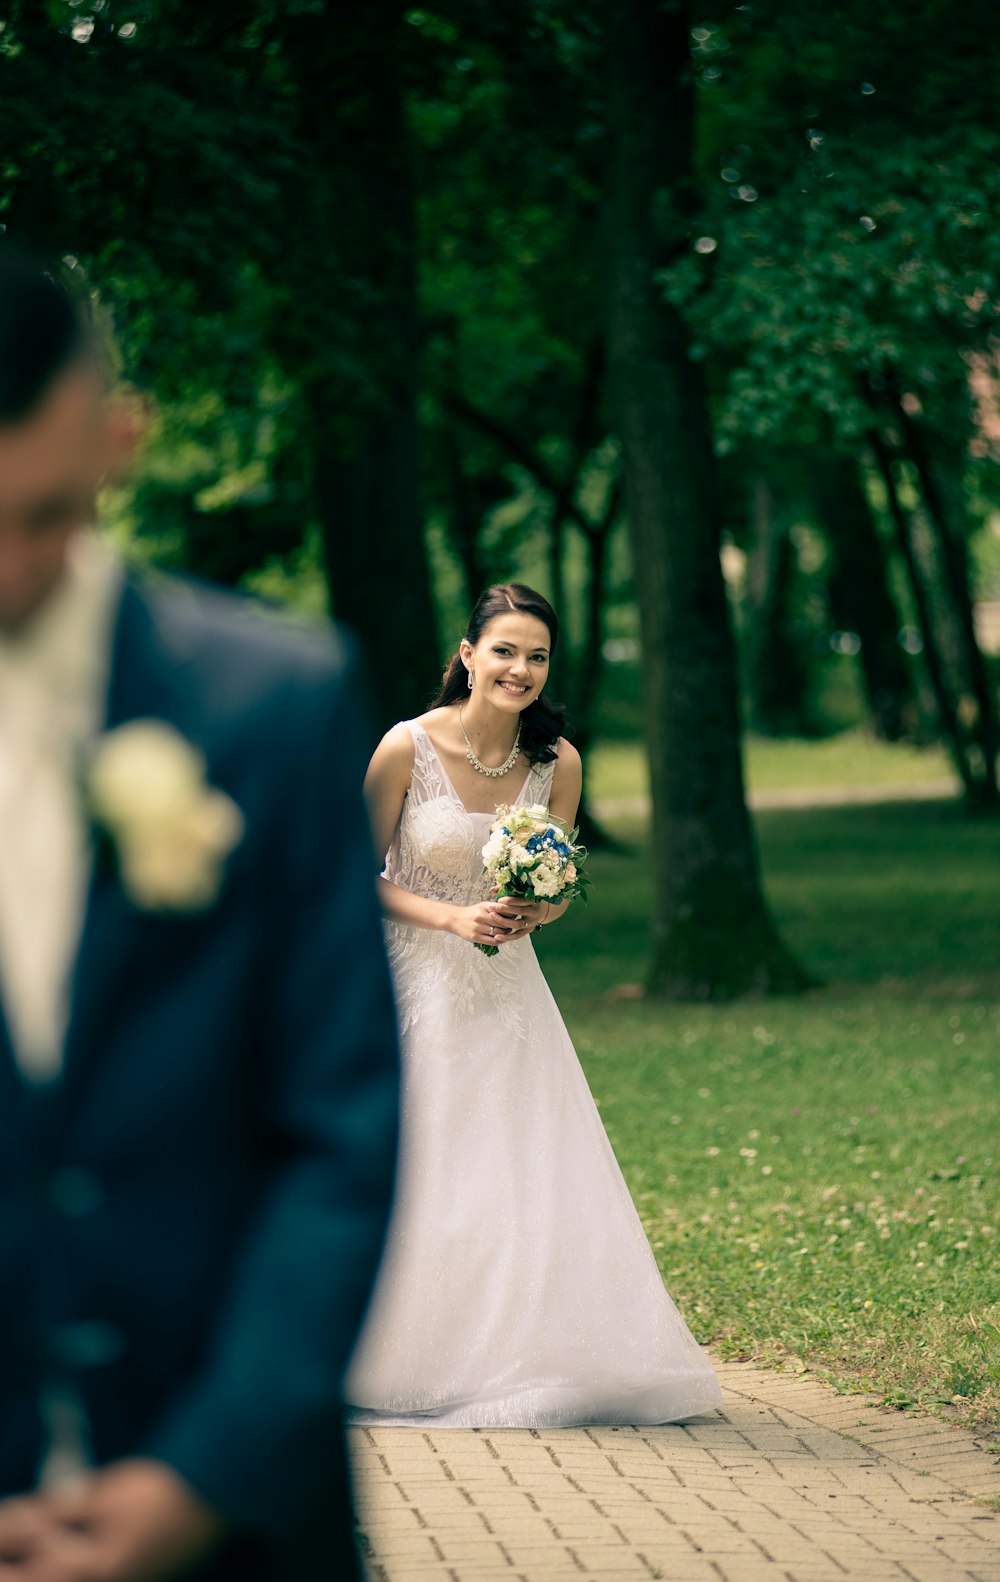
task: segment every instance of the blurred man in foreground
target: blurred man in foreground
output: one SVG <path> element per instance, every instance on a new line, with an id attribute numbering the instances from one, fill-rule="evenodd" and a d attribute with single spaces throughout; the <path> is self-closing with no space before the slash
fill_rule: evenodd
<path id="1" fill-rule="evenodd" d="M 308 638 L 250 614 L 231 596 L 133 579 L 93 534 L 95 492 L 130 446 L 87 314 L 54 278 L 26 262 L 0 257 L 0 1496 L 0 1577 L 25 1582 L 148 1582 L 187 1575 L 237 1581 L 357 1577 L 338 1387 L 373 1281 L 390 1200 L 397 1127 L 397 1046 L 361 791 L 364 762 L 356 667 L 340 638 Z"/>

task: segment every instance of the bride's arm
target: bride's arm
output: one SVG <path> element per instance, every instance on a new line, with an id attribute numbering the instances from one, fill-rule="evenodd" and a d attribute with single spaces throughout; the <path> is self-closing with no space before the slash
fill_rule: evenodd
<path id="1" fill-rule="evenodd" d="M 396 833 L 412 774 L 414 757 L 413 738 L 404 722 L 391 728 L 382 739 L 371 760 L 365 779 L 365 795 L 376 853 L 387 853 Z M 489 927 L 499 928 L 495 905 L 489 901 L 467 908 L 412 893 L 380 876 L 377 881 L 380 902 L 385 916 L 419 927 L 455 933 L 468 940 L 486 943 L 497 942 Z"/>
<path id="2" fill-rule="evenodd" d="M 384 914 L 398 921 L 421 927 L 445 931 L 450 928 L 451 915 L 456 909 L 448 904 L 405 890 L 380 876 L 377 880 L 377 887 Z"/>
<path id="3" fill-rule="evenodd" d="M 582 763 L 579 752 L 567 741 L 561 738 L 558 744 L 558 757 L 553 776 L 550 798 L 550 813 L 568 830 L 572 830 L 576 824 L 582 792 Z M 551 923 L 565 913 L 571 902 L 565 901 L 558 904 L 548 903 L 549 909 L 542 917 L 543 924 Z"/>
<path id="4" fill-rule="evenodd" d="M 394 726 L 383 736 L 370 762 L 364 785 L 364 789 L 376 853 L 388 853 L 396 832 L 411 779 L 414 759 L 413 739 L 406 725 L 401 723 Z M 379 876 L 377 883 L 383 913 L 400 921 L 435 928 L 443 926 L 438 914 L 442 911 L 441 903 L 409 892 Z"/>

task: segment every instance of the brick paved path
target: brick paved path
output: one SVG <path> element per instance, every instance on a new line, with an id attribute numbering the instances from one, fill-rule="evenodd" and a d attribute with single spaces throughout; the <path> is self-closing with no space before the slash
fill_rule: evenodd
<path id="1" fill-rule="evenodd" d="M 603 1582 L 656 1577 L 677 1582 L 1000 1582 L 1000 1514 L 989 1507 L 1000 1498 L 1000 1463 L 968 1434 L 931 1419 L 905 1416 L 814 1383 L 738 1364 L 719 1364 L 725 1411 L 683 1425 L 651 1429 L 489 1430 L 352 1429 L 361 1523 L 371 1582 L 573 1582 L 585 1576 Z"/>

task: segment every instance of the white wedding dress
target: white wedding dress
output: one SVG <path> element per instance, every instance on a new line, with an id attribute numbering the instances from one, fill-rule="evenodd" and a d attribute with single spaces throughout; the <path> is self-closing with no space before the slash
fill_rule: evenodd
<path id="1" fill-rule="evenodd" d="M 348 1422 L 455 1427 L 657 1423 L 684 1419 L 722 1404 L 717 1380 L 666 1291 L 568 1034 L 528 937 L 489 957 L 454 935 L 389 921 L 386 926 L 403 1036 L 402 1140 L 396 1203 L 373 1301 L 345 1383 Z M 494 814 L 464 809 L 424 728 L 409 721 L 415 755 L 412 779 L 384 875 L 408 891 L 466 905 L 489 895 L 480 855 Z M 548 803 L 554 764 L 532 767 L 516 803 Z"/>

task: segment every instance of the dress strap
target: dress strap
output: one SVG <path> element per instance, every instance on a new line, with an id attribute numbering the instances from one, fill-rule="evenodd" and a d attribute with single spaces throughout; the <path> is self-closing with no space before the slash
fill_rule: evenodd
<path id="1" fill-rule="evenodd" d="M 529 801 L 538 802 L 548 806 L 551 796 L 552 783 L 556 764 L 556 759 L 547 763 L 533 766 L 531 772 L 530 783 L 528 787 Z"/>
<path id="2" fill-rule="evenodd" d="M 450 795 L 450 789 L 445 778 L 436 752 L 424 727 L 412 718 L 399 722 L 408 728 L 414 745 L 414 760 L 409 795 L 413 801 L 420 802 Z"/>

